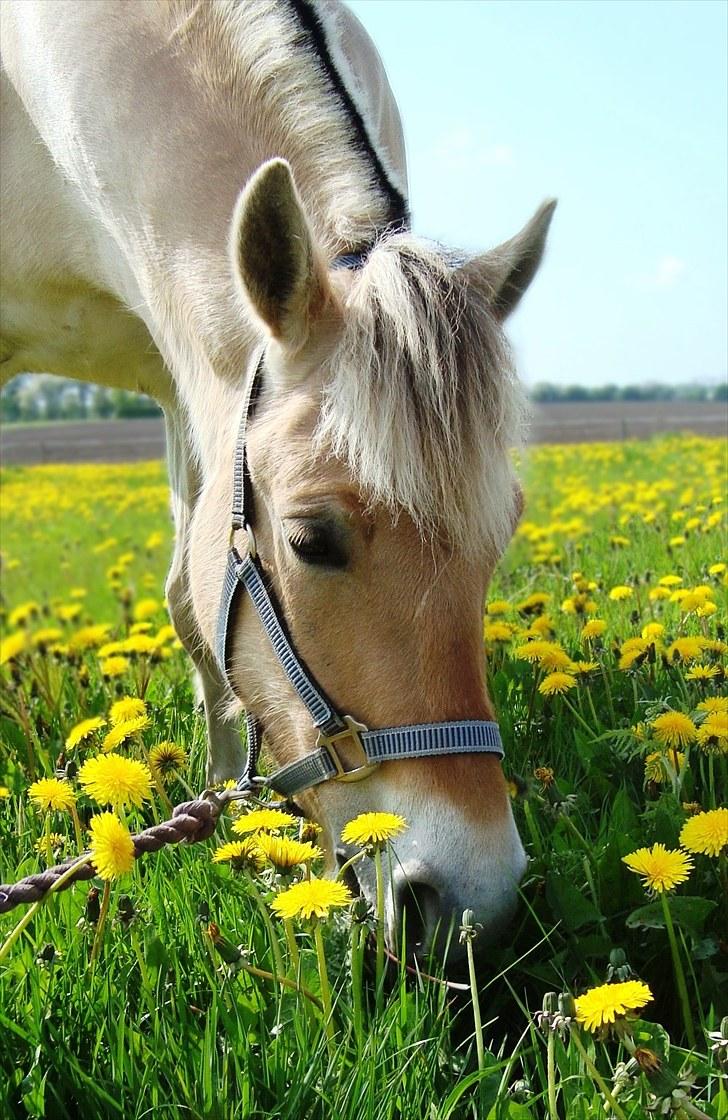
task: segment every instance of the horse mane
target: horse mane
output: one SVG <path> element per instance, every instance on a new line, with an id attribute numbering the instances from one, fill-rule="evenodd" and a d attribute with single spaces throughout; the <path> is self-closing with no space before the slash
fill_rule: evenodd
<path id="1" fill-rule="evenodd" d="M 379 231 L 409 221 L 405 188 L 387 153 L 376 146 L 371 138 L 369 97 L 352 72 L 339 45 L 341 10 L 325 0 L 164 0 L 157 0 L 171 45 L 185 56 L 204 96 L 223 97 L 255 149 L 258 163 L 283 154 L 290 163 L 308 216 L 323 251 L 331 258 L 347 247 L 369 243 Z"/>
<path id="2" fill-rule="evenodd" d="M 493 294 L 480 270 L 438 246 L 405 232 L 387 234 L 372 250 L 348 297 L 343 337 L 329 361 L 316 442 L 345 462 L 365 494 L 395 511 L 404 509 L 422 530 L 469 551 L 484 547 L 498 557 L 509 541 L 517 518 L 518 492 L 511 457 L 512 447 L 520 445 L 526 418 L 525 398 L 515 375 L 508 343 L 490 308 Z"/>

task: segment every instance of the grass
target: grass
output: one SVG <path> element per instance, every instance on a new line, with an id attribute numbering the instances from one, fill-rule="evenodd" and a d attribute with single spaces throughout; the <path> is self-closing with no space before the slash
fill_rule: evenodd
<path id="1" fill-rule="evenodd" d="M 707 715 L 698 705 L 725 693 L 725 443 L 672 436 L 645 443 L 536 448 L 524 467 L 528 508 L 490 590 L 485 626 L 490 686 L 500 718 L 516 818 L 530 858 L 517 919 L 479 974 L 483 1045 L 476 1036 L 470 991 L 412 977 L 390 963 L 380 1011 L 369 954 L 361 978 L 350 948 L 374 930 L 370 913 L 331 919 L 322 930 L 333 999 L 333 1046 L 318 1004 L 257 973 L 276 974 L 278 962 L 320 1002 L 316 941 L 305 925 L 296 926 L 301 975 L 295 976 L 281 922 L 263 921 L 250 876 L 209 860 L 215 843 L 169 848 L 136 863 L 133 873 L 114 885 L 98 963 L 90 965 L 103 883 L 82 884 L 43 905 L 0 965 L 0 1117 L 160 1117 L 409 1120 L 648 1117 L 647 1108 L 691 1072 L 684 1105 L 690 1115 L 727 1116 L 728 1100 L 707 1031 L 719 1031 L 728 1005 L 726 859 L 696 853 L 690 879 L 665 896 L 650 898 L 621 857 L 658 841 L 675 850 L 689 814 L 726 804 L 728 746 L 699 737 Z M 96 636 L 86 649 L 78 636 L 86 625 L 108 623 L 107 639 L 123 640 L 139 620 L 156 636 L 166 622 L 160 595 L 169 547 L 167 487 L 160 464 L 130 466 L 9 468 L 3 484 L 4 633 L 27 647 L 10 653 L 3 668 L 0 737 L 0 880 L 11 881 L 41 868 L 45 819 L 27 795 L 30 782 L 93 755 L 100 738 L 74 751 L 63 748 L 70 729 L 86 716 L 106 715 L 118 695 L 144 695 L 151 724 L 122 749 L 138 758 L 163 739 L 183 746 L 189 762 L 164 788 L 174 804 L 203 787 L 204 725 L 194 706 L 186 656 L 164 632 L 154 653 L 129 653 L 121 676 L 104 679 Z M 630 974 L 649 985 L 653 996 L 641 1017 L 602 1037 L 557 1020 L 574 1012 L 570 997 Z M 550 668 L 517 653 L 529 641 L 543 638 L 567 655 L 574 687 L 551 698 L 539 690 Z M 682 748 L 682 765 L 656 738 L 653 721 L 669 709 L 691 716 L 698 737 Z M 665 901 L 686 983 L 693 1049 L 678 999 Z M 71 817 L 53 812 L 49 822 L 65 858 L 76 851 Z M 284 882 L 269 868 L 254 879 L 265 908 Z M 159 799 L 128 815 L 135 829 L 165 814 Z M 607 623 L 604 635 L 585 641 L 583 624 L 596 617 Z M 662 1068 L 646 1073 L 631 1055 L 654 1053 Z M 675 653 L 675 642 L 690 636 L 702 640 L 690 656 Z M 8 935 L 25 908 L 0 918 L 0 942 Z M 34 648 L 28 636 L 50 627 L 62 634 Z M 78 809 L 84 821 L 97 809 L 79 789 Z M 683 608 L 677 591 L 707 588 Z M 640 636 L 650 622 L 665 627 L 648 641 Z M 232 838 L 230 818 L 219 828 L 220 840 Z M 548 1018 L 542 1030 L 534 1016 L 544 1004 Z M 704 682 L 694 676 L 696 664 L 712 671 Z M 577 674 L 576 661 L 593 661 L 595 668 Z M 630 590 L 623 600 L 609 596 L 620 585 Z M 655 595 L 670 574 L 680 581 Z M 641 639 L 630 666 L 629 640 Z"/>

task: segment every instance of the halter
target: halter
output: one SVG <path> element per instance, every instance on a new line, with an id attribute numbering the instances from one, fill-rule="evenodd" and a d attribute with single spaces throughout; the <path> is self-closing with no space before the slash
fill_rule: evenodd
<path id="1" fill-rule="evenodd" d="M 261 744 L 261 723 L 250 713 L 246 713 L 248 755 L 245 770 L 236 787 L 242 794 L 268 787 L 287 799 L 329 780 L 352 782 L 367 778 L 382 762 L 452 754 L 489 753 L 504 756 L 498 724 L 491 721 L 467 720 L 411 725 L 371 730 L 350 715 L 338 712 L 297 653 L 258 556 L 253 525 L 253 492 L 246 451 L 246 433 L 260 394 L 264 361 L 264 349 L 256 358 L 249 376 L 234 456 L 232 518 L 229 551 L 218 616 L 215 651 L 218 664 L 234 693 L 229 661 L 231 634 L 237 600 L 243 591 L 247 593 L 290 684 L 309 713 L 318 734 L 315 751 L 265 777 L 256 773 Z M 332 267 L 359 268 L 366 254 L 355 253 L 337 258 Z M 245 556 L 239 552 L 234 541 L 240 531 L 248 536 Z"/>

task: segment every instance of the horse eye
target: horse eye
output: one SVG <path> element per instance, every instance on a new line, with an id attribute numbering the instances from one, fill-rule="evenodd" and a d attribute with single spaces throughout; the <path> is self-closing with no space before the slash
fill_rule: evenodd
<path id="1" fill-rule="evenodd" d="M 341 541 L 334 532 L 324 526 L 316 525 L 307 527 L 290 535 L 289 540 L 290 547 L 299 559 L 307 564 L 337 568 L 344 568 L 347 564 L 348 558 Z"/>

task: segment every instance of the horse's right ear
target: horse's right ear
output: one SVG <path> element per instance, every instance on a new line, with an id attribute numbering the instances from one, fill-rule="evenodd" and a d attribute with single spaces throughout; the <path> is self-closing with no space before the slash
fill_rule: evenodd
<path id="1" fill-rule="evenodd" d="M 267 327 L 273 337 L 289 351 L 295 352 L 306 342 L 312 322 L 321 314 L 328 298 L 326 273 L 316 255 L 313 237 L 288 162 L 274 158 L 260 167 L 241 193 L 233 215 L 230 245 L 234 269 L 240 280 L 245 294 L 254 311 Z"/>

